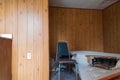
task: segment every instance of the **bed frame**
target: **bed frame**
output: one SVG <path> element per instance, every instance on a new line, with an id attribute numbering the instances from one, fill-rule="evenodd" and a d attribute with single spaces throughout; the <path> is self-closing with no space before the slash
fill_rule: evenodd
<path id="1" fill-rule="evenodd" d="M 101 80 L 120 80 L 120 72 L 113 74 L 109 76 L 99 79 Z"/>

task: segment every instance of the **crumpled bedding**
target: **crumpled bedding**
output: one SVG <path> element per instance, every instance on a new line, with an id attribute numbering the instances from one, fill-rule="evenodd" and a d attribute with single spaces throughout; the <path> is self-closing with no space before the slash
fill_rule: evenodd
<path id="1" fill-rule="evenodd" d="M 109 56 L 120 57 L 120 54 L 110 53 L 99 52 L 85 51 L 72 51 L 71 54 L 73 55 L 72 59 L 76 60 L 76 61 L 78 64 L 78 72 L 81 78 L 81 80 L 98 80 L 102 78 L 110 75 L 115 73 L 120 72 L 120 69 L 108 70 L 96 67 L 94 67 L 90 66 L 88 62 L 87 61 L 86 55 L 96 55 Z"/>

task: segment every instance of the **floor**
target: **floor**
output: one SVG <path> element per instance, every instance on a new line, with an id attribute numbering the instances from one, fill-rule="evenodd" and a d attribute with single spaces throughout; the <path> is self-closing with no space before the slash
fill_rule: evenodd
<path id="1" fill-rule="evenodd" d="M 61 80 L 77 80 L 75 78 L 76 76 L 74 72 L 72 71 L 61 71 Z M 58 73 L 54 72 L 52 72 L 51 75 L 51 80 L 58 80 Z M 78 76 L 78 80 L 81 80 L 79 78 Z"/>

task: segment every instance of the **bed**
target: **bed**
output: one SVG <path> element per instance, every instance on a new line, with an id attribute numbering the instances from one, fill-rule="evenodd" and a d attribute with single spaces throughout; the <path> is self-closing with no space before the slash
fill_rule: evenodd
<path id="1" fill-rule="evenodd" d="M 94 67 L 90 66 L 88 62 L 87 61 L 86 55 L 98 55 L 102 56 L 100 55 L 105 56 L 109 56 L 120 57 L 120 54 L 110 53 L 99 52 L 85 51 L 72 51 L 71 54 L 73 55 L 72 59 L 77 60 L 75 61 L 79 64 L 77 65 L 78 67 L 78 73 L 81 78 L 81 80 L 99 80 L 107 76 L 118 73 L 119 71 L 120 73 L 120 69 L 108 70 L 96 67 Z"/>

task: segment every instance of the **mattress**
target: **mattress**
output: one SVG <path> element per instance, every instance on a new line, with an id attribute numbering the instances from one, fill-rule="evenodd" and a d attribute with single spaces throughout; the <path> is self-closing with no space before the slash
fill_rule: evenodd
<path id="1" fill-rule="evenodd" d="M 72 59 L 76 60 L 78 64 L 77 67 L 78 65 L 78 72 L 81 78 L 81 80 L 98 80 L 104 77 L 108 76 L 112 74 L 114 74 L 118 72 L 120 72 L 120 69 L 108 70 L 96 67 L 93 67 L 88 64 L 87 59 L 85 56 L 88 55 L 96 55 L 105 56 L 120 57 L 120 54 L 110 53 L 99 52 L 85 51 L 72 51 L 71 54 L 73 55 Z"/>

